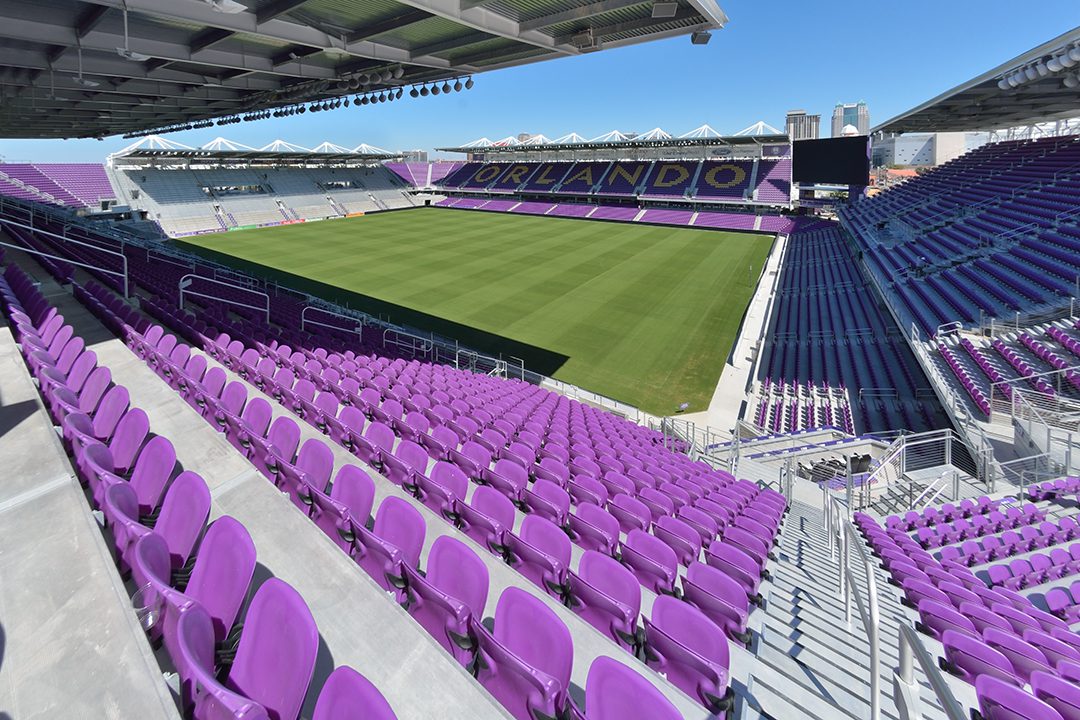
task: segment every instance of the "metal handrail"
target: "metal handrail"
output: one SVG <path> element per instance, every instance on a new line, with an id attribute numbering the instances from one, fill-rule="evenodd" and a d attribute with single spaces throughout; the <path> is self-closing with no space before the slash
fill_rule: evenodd
<path id="1" fill-rule="evenodd" d="M 362 337 L 362 332 L 364 325 L 363 321 L 355 317 L 323 308 L 318 306 L 308 305 L 301 310 L 301 332 L 306 331 L 307 324 L 310 324 L 356 334 L 359 341 Z M 306 316 L 309 310 L 313 310 L 344 319 L 358 324 L 356 328 L 348 328 L 308 319 Z"/>
<path id="2" fill-rule="evenodd" d="M 212 299 L 229 304 L 256 310 L 265 313 L 266 322 L 270 324 L 270 299 L 268 294 L 262 291 L 236 285 L 219 280 L 195 274 L 186 274 L 180 278 L 178 285 L 179 295 L 179 307 L 183 308 L 185 294 Z M 197 280 L 224 286 L 233 289 L 260 295 L 267 301 L 265 307 L 256 306 L 217 296 L 188 289 L 193 280 Z"/>
<path id="3" fill-rule="evenodd" d="M 128 259 L 122 252 L 111 250 L 95 245 L 70 238 L 5 218 L 0 217 L 0 223 L 22 228 L 38 234 L 46 235 L 64 242 L 89 247 L 97 251 L 121 258 L 123 269 L 122 273 L 65 258 L 50 255 L 42 251 L 32 251 L 39 255 L 56 259 L 69 264 L 85 267 L 104 273 L 123 276 L 123 298 L 128 299 L 129 293 Z M 25 247 L 3 243 L 9 246 L 24 251 L 30 251 Z"/>
<path id="4" fill-rule="evenodd" d="M 947 681 L 938 668 L 916 632 L 911 626 L 901 623 L 899 627 L 899 666 L 894 674 L 894 698 L 900 718 L 913 719 L 922 717 L 919 707 L 918 687 L 914 675 L 914 659 L 920 664 L 948 720 L 968 720 L 967 715 L 950 688 Z"/>
<path id="5" fill-rule="evenodd" d="M 838 593 L 844 600 L 846 622 L 851 626 L 851 607 L 853 595 L 869 644 L 870 666 L 870 720 L 880 720 L 881 702 L 880 677 L 880 616 L 875 567 L 844 508 L 839 499 L 831 495 L 823 484 L 823 509 L 831 559 L 839 552 Z M 850 569 L 851 545 L 856 548 L 862 562 L 867 584 L 867 600 L 863 599 Z"/>

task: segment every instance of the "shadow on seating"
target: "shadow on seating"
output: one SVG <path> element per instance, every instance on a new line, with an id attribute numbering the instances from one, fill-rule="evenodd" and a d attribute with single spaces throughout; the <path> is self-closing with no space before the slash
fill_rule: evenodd
<path id="1" fill-rule="evenodd" d="M 31 399 L 7 405 L 7 404 L 0 406 L 0 437 L 2 437 L 36 412 L 38 407 L 37 403 Z"/>

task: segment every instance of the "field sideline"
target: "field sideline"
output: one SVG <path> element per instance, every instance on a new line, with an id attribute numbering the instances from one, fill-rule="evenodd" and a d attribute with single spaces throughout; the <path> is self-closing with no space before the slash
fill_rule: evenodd
<path id="1" fill-rule="evenodd" d="M 418 209 L 343 220 L 215 234 L 186 239 L 181 244 L 234 256 L 239 266 L 376 314 L 389 314 L 393 321 L 433 330 L 492 354 L 501 352 L 526 358 L 526 367 L 659 414 L 670 414 L 684 401 L 694 411 L 706 408 L 773 240 L 766 235 L 437 209 Z"/>

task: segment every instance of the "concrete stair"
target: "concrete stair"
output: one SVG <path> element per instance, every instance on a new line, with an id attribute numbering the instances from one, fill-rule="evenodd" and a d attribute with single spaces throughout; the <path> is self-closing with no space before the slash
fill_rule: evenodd
<path id="1" fill-rule="evenodd" d="M 758 658 L 746 693 L 756 707 L 737 708 L 739 718 L 767 717 L 786 720 L 783 707 L 800 707 L 799 717 L 832 720 L 838 718 L 870 719 L 870 646 L 853 598 L 850 624 L 846 619 L 844 601 L 838 590 L 839 557 L 830 558 L 821 509 L 795 500 L 787 517 L 778 547 L 774 549 L 778 559 L 769 564 L 772 579 L 768 587 L 760 635 L 755 635 L 751 649 Z M 892 677 L 898 663 L 899 623 L 911 623 L 909 611 L 899 603 L 899 591 L 887 583 L 887 574 L 875 564 L 880 614 L 880 658 L 881 717 L 888 720 L 900 720 L 892 696 Z M 925 719 L 946 718 L 923 675 L 917 669 Z M 857 551 L 853 547 L 851 567 L 859 593 L 867 600 L 866 582 Z"/>

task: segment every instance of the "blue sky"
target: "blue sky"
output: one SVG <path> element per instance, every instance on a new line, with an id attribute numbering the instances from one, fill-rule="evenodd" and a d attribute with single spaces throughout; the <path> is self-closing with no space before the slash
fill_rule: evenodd
<path id="1" fill-rule="evenodd" d="M 906 0 L 902 2 L 812 0 L 718 0 L 731 21 L 707 46 L 694 46 L 684 37 L 478 75 L 473 91 L 346 109 L 168 135 L 192 147 L 221 136 L 257 147 L 279 138 L 312 148 L 324 140 L 351 147 L 363 142 L 391 150 L 457 145 L 485 135 L 493 139 L 528 131 L 555 137 L 574 131 L 591 138 L 613 129 L 642 132 L 658 126 L 678 135 L 707 122 L 722 133 L 733 133 L 761 119 L 782 129 L 785 111 L 798 107 L 823 115 L 822 132 L 828 135 L 828 118 L 835 102 L 867 101 L 873 125 L 930 98 L 1080 24 L 1080 1 L 1044 0 L 1022 7 L 1004 0 Z M 0 141 L 0 153 L 6 161 L 99 161 L 130 142 L 118 137 L 104 140 Z"/>

